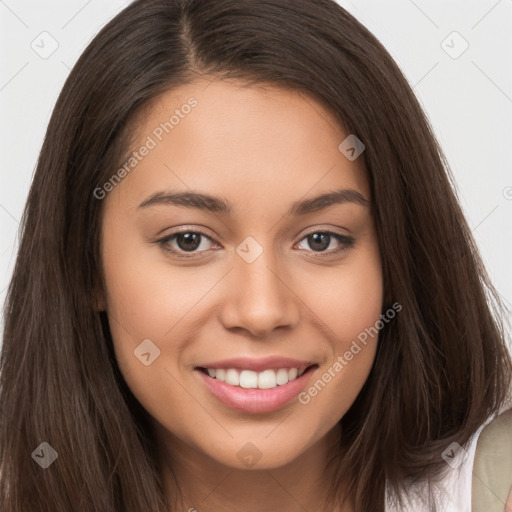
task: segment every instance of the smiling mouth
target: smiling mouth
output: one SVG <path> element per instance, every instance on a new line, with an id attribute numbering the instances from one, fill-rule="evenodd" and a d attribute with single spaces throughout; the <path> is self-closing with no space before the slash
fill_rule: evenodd
<path id="1" fill-rule="evenodd" d="M 212 379 L 223 382 L 228 385 L 235 387 L 247 389 L 273 389 L 287 384 L 312 371 L 318 367 L 318 364 L 313 364 L 305 368 L 292 368 L 270 369 L 259 372 L 248 370 L 243 370 L 234 368 L 226 369 L 210 369 L 199 367 L 195 369 L 200 371 Z"/>

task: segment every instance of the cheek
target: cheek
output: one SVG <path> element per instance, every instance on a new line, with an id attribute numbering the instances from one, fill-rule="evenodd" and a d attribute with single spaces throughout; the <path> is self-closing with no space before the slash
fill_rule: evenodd
<path id="1" fill-rule="evenodd" d="M 382 311 L 383 288 L 380 260 L 376 248 L 373 246 L 366 251 L 358 253 L 357 258 L 336 269 L 335 273 L 329 276 L 329 283 L 316 279 L 316 287 L 312 287 L 314 282 L 308 284 L 308 290 L 320 289 L 321 293 L 309 293 L 308 304 L 318 317 L 319 327 L 321 323 L 330 345 L 326 351 L 330 356 L 317 372 L 315 378 L 299 399 L 311 415 L 329 415 L 333 422 L 339 420 L 353 403 L 367 379 L 373 363 L 378 343 L 378 326 Z"/>
<path id="2" fill-rule="evenodd" d="M 332 286 L 323 288 L 328 291 L 322 299 L 326 320 L 339 341 L 339 349 L 343 348 L 347 341 L 355 338 L 367 327 L 374 324 L 378 320 L 381 313 L 383 295 L 381 274 L 377 265 L 360 263 L 341 275 L 336 287 Z"/>
<path id="3" fill-rule="evenodd" d="M 120 367 L 132 371 L 140 362 L 134 356 L 134 351 L 144 340 L 149 339 L 162 350 L 162 356 L 169 357 L 174 360 L 180 352 L 180 343 L 183 338 L 176 335 L 188 313 L 204 296 L 212 285 L 212 278 L 205 277 L 186 269 L 171 266 L 157 247 L 141 241 L 131 242 L 129 236 L 120 237 L 121 229 L 112 229 L 106 232 L 102 252 L 106 289 L 107 308 L 115 351 Z M 161 342 L 165 339 L 172 339 L 173 343 L 163 347 Z"/>
<path id="4" fill-rule="evenodd" d="M 173 428 L 185 439 L 190 425 L 178 419 L 198 416 L 197 404 L 191 397 L 186 385 L 181 382 L 179 365 L 181 356 L 190 340 L 194 338 L 193 327 L 188 321 L 199 310 L 198 304 L 215 283 L 214 276 L 202 275 L 197 271 L 171 266 L 156 248 L 150 250 L 142 244 L 128 244 L 125 237 L 116 236 L 116 230 L 112 230 L 105 239 L 103 250 L 103 265 L 105 277 L 108 316 L 117 363 L 130 390 L 152 417 L 165 424 L 173 417 Z M 171 411 L 181 411 L 177 418 Z M 142 355 L 149 353 L 149 358 Z"/>
<path id="5" fill-rule="evenodd" d="M 378 320 L 382 311 L 383 291 L 383 282 L 380 258 L 376 242 L 372 241 L 364 245 L 359 251 L 349 254 L 344 262 L 337 267 L 333 267 L 332 272 L 326 272 L 325 269 L 310 275 L 307 280 L 302 280 L 305 297 L 309 306 L 326 325 L 328 338 L 338 353 L 345 351 L 352 341 L 366 328 L 375 324 Z"/>

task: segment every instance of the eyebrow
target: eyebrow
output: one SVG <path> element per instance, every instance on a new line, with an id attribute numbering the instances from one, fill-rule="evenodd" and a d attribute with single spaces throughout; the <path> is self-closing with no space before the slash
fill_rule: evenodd
<path id="1" fill-rule="evenodd" d="M 233 213 L 233 207 L 226 199 L 202 193 L 192 191 L 188 192 L 180 192 L 168 191 L 166 192 L 158 192 L 145 199 L 139 206 L 139 208 L 145 208 L 156 205 L 175 205 L 189 208 L 193 208 L 209 212 L 230 215 Z M 357 191 L 353 189 L 341 189 L 331 192 L 322 194 L 318 196 L 293 203 L 285 216 L 295 216 L 304 215 L 322 210 L 332 205 L 339 204 L 352 203 L 367 207 L 370 201 Z"/>

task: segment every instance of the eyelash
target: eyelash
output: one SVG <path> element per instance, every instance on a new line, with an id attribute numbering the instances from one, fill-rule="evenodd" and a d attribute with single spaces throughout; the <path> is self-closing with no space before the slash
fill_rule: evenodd
<path id="1" fill-rule="evenodd" d="M 179 234 L 197 234 L 208 239 L 208 240 L 213 241 L 209 235 L 200 230 L 184 229 L 170 234 L 160 239 L 155 241 L 163 250 L 172 254 L 179 258 L 188 259 L 197 258 L 197 252 L 188 253 L 172 248 L 167 244 Z M 339 242 L 342 244 L 340 248 L 328 251 L 307 251 L 317 253 L 317 257 L 330 256 L 352 248 L 355 242 L 355 238 L 330 231 L 315 230 L 304 235 L 300 242 L 312 234 L 325 234 L 335 238 Z"/>

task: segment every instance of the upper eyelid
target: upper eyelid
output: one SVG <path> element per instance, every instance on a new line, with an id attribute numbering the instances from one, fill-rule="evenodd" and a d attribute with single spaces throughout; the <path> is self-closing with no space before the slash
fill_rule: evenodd
<path id="1" fill-rule="evenodd" d="M 208 238 L 214 242 L 215 236 L 210 235 L 201 228 L 184 228 L 173 232 L 160 237 L 160 240 L 172 237 L 182 233 L 196 233 Z M 351 238 L 351 235 L 339 233 L 333 230 L 333 228 L 312 228 L 304 233 L 298 241 L 311 234 L 316 233 L 328 233 L 341 236 L 348 238 Z"/>

